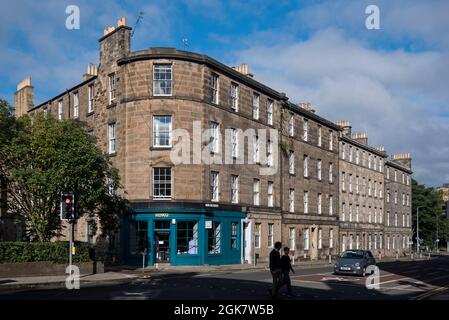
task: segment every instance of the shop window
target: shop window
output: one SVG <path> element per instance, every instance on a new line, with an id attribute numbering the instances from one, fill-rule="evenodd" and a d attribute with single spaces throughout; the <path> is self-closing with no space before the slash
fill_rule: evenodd
<path id="1" fill-rule="evenodd" d="M 198 254 L 198 222 L 194 221 L 177 222 L 177 254 Z"/>
<path id="2" fill-rule="evenodd" d="M 219 254 L 221 251 L 221 226 L 220 222 L 212 222 L 212 228 L 208 229 L 208 253 L 211 254 Z"/>
<path id="3" fill-rule="evenodd" d="M 142 253 L 148 246 L 148 225 L 146 221 L 132 221 L 130 224 L 130 236 L 129 249 L 130 255 L 138 255 Z"/>
<path id="4" fill-rule="evenodd" d="M 236 222 L 232 222 L 231 225 L 231 248 L 233 249 L 237 249 L 237 243 L 238 227 L 238 223 Z"/>

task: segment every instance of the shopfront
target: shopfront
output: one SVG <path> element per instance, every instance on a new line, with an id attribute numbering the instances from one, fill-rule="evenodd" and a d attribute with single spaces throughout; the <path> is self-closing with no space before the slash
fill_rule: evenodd
<path id="1" fill-rule="evenodd" d="M 240 264 L 244 253 L 242 247 L 243 240 L 242 221 L 245 217 L 244 212 L 232 211 L 198 210 L 160 210 L 138 209 L 125 216 L 122 224 L 121 241 L 122 256 L 126 264 L 142 264 L 142 258 L 144 254 L 146 265 L 162 264 L 179 265 L 203 265 Z"/>

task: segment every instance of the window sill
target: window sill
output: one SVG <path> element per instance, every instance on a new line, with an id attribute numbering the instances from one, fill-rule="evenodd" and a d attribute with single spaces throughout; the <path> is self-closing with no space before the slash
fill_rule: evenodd
<path id="1" fill-rule="evenodd" d="M 171 198 L 161 198 L 153 197 L 153 199 L 152 197 L 153 201 L 169 201 L 173 199 Z"/>
<path id="2" fill-rule="evenodd" d="M 86 118 L 92 116 L 94 113 L 94 111 L 90 111 L 92 112 L 87 112 L 86 114 Z"/>
<path id="3" fill-rule="evenodd" d="M 113 157 L 117 156 L 117 152 L 112 152 L 114 153 L 109 153 L 108 155 L 109 157 Z"/>
<path id="4" fill-rule="evenodd" d="M 162 150 L 160 151 L 167 150 L 171 150 L 172 148 L 172 146 L 150 146 L 150 150 Z"/>
<path id="5" fill-rule="evenodd" d="M 108 109 L 110 109 L 116 107 L 117 103 L 115 102 L 111 102 L 110 104 L 105 107 Z"/>

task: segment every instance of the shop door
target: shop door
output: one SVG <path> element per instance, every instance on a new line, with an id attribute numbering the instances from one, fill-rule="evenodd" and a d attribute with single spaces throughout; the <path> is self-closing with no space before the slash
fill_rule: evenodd
<path id="1" fill-rule="evenodd" d="M 169 243 L 170 233 L 168 232 L 155 231 L 155 244 L 156 262 L 159 263 L 169 263 L 170 261 L 170 245 Z"/>

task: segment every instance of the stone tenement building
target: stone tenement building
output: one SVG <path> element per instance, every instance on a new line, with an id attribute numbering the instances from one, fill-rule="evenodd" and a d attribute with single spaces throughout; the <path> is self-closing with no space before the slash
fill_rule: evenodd
<path id="1" fill-rule="evenodd" d="M 147 249 L 147 264 L 168 263 L 176 265 L 248 263 L 266 261 L 274 242 L 281 241 L 291 247 L 297 259 L 326 259 L 329 254 L 336 255 L 350 244 L 340 245 L 341 239 L 347 240 L 350 234 L 380 235 L 385 233 L 381 219 L 371 223 L 364 218 L 369 214 L 361 209 L 362 224 L 350 224 L 340 211 L 341 197 L 355 208 L 357 199 L 350 200 L 345 192 L 339 190 L 339 174 L 343 165 L 345 172 L 376 181 L 377 193 L 385 186 L 382 170 L 349 168 L 350 164 L 339 158 L 340 143 L 344 141 L 376 156 L 383 161 L 386 155 L 342 134 L 342 127 L 317 115 L 309 104 L 292 104 L 287 96 L 255 80 L 246 65 L 229 67 L 205 55 L 168 48 L 155 48 L 134 52 L 130 52 L 131 30 L 123 17 L 116 26 L 107 28 L 99 41 L 100 61 L 98 67 L 89 66 L 82 82 L 37 106 L 33 106 L 31 81 L 27 81 L 18 87 L 15 100 L 17 113 L 51 112 L 61 119 L 76 118 L 87 123 L 89 131 L 120 173 L 123 188 L 119 191 L 132 203 L 132 211 L 122 219 L 120 233 L 109 237 L 109 245 L 122 263 L 140 263 L 142 250 Z M 90 218 L 83 218 L 77 223 L 76 240 L 95 242 Z M 361 201 L 360 206 L 377 207 L 377 218 L 385 207 L 380 196 L 372 201 Z M 185 157 L 173 160 L 173 154 Z M 180 142 L 186 142 L 179 150 Z"/>

